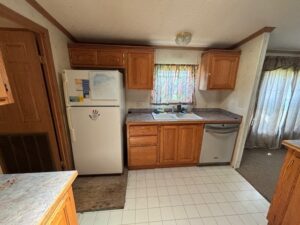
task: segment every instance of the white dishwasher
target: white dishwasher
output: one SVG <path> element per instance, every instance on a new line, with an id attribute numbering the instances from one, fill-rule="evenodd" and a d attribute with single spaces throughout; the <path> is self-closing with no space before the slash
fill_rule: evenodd
<path id="1" fill-rule="evenodd" d="M 239 124 L 206 124 L 204 130 L 203 140 L 202 144 L 200 157 L 199 164 L 225 164 L 230 163 L 235 145 L 236 140 L 239 128 Z"/>

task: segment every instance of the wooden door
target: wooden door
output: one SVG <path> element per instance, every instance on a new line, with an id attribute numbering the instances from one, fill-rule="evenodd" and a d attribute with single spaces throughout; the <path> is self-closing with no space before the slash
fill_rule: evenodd
<path id="1" fill-rule="evenodd" d="M 90 48 L 92 49 L 86 48 L 69 48 L 69 53 L 71 66 L 74 67 L 95 67 L 97 64 L 97 49 Z"/>
<path id="2" fill-rule="evenodd" d="M 167 126 L 161 126 L 160 143 L 160 163 L 161 165 L 166 164 L 173 164 L 177 162 L 177 158 L 178 138 L 178 126 L 174 125 L 175 126 L 169 126 L 165 125 Z"/>
<path id="3" fill-rule="evenodd" d="M 184 163 L 197 163 L 198 161 L 200 149 L 200 137 L 201 139 L 200 132 L 200 125 L 186 125 L 182 126 L 179 126 L 178 139 L 178 143 L 177 160 L 179 164 Z"/>
<path id="4" fill-rule="evenodd" d="M 6 135 L 21 136 L 28 135 L 30 136 L 43 135 L 45 141 L 44 146 L 38 151 L 47 151 L 48 148 L 52 157 L 44 160 L 51 161 L 52 166 L 52 170 L 61 170 L 59 153 L 50 109 L 48 99 L 45 83 L 38 50 L 34 34 L 28 31 L 24 31 L 0 30 L 0 45 L 10 84 L 15 103 L 0 107 L 0 134 L 2 137 Z M 3 157 L 3 151 L 6 151 L 6 155 L 12 152 L 7 149 L 14 149 L 16 155 L 20 150 L 24 156 L 22 160 L 15 162 L 19 166 L 13 171 L 5 171 L 10 173 L 17 172 L 39 172 L 33 171 L 28 159 L 30 151 L 34 147 L 31 145 L 27 145 L 24 140 L 17 144 L 12 141 L 14 139 L 9 139 L 6 143 L 11 146 L 5 147 L 0 141 L 0 157 Z M 6 160 L 2 158 L 5 164 L 9 164 Z M 43 167 L 38 170 L 43 172 Z M 17 159 L 14 155 L 12 158 Z M 4 172 L 6 166 L 4 164 Z M 38 159 L 43 161 L 43 158 Z M 29 142 L 34 144 L 34 142 Z"/>
<path id="5" fill-rule="evenodd" d="M 114 67 L 121 68 L 125 66 L 125 51 L 122 49 L 99 49 L 98 52 L 97 56 L 98 58 L 97 63 L 99 66 L 110 67 Z"/>
<path id="6" fill-rule="evenodd" d="M 208 75 L 208 88 L 211 89 L 233 89 L 235 86 L 237 71 L 239 59 L 239 55 L 232 55 L 225 53 L 227 54 L 213 54 L 211 55 L 210 64 L 210 71 Z"/>
<path id="7" fill-rule="evenodd" d="M 153 81 L 154 59 L 154 53 L 152 49 L 150 50 L 141 50 L 137 49 L 135 50 L 131 50 L 128 52 L 127 67 L 127 76 L 126 80 L 127 80 L 126 84 L 128 89 L 153 89 Z"/>
<path id="8" fill-rule="evenodd" d="M 272 200 L 268 215 L 267 217 L 270 225 L 283 225 L 283 219 L 293 194 L 296 183 L 299 176 L 300 170 L 300 159 L 294 156 L 294 150 L 289 149 L 282 167 L 276 188 L 275 193 Z"/>

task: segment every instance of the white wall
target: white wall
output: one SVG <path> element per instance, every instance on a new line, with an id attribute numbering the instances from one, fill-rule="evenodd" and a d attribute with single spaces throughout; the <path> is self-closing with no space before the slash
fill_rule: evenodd
<path id="1" fill-rule="evenodd" d="M 61 72 L 65 69 L 70 68 L 69 56 L 68 55 L 67 43 L 71 42 L 67 36 L 65 35 L 38 12 L 33 8 L 24 0 L 0 0 L 0 2 L 9 8 L 15 11 L 31 20 L 44 27 L 49 31 L 50 40 L 53 56 L 55 69 L 60 90 L 60 94 L 62 97 Z M 1 167 L 0 169 L 0 173 L 2 173 Z"/>
<path id="2" fill-rule="evenodd" d="M 155 52 L 155 64 L 193 64 L 198 65 L 200 64 L 202 51 L 192 50 L 157 49 Z M 195 107 L 202 108 L 206 108 L 219 107 L 222 99 L 222 94 L 218 91 L 198 91 L 199 81 L 199 75 L 197 72 L 196 77 L 196 89 L 195 93 L 196 101 Z M 151 91 L 147 90 L 126 90 L 126 108 L 148 108 L 155 107 L 150 104 L 151 95 Z"/>
<path id="3" fill-rule="evenodd" d="M 228 94 L 223 93 L 222 99 L 223 97 L 222 103 L 220 107 L 227 110 L 238 114 L 243 116 L 243 120 L 240 129 L 239 135 L 237 141 L 232 165 L 235 167 L 239 167 L 241 160 L 252 116 L 256 100 L 256 96 L 260 78 L 262 70 L 263 63 L 265 58 L 267 47 L 269 39 L 269 33 L 265 33 L 250 41 L 246 43 L 239 48 L 242 51 L 240 61 L 237 77 L 236 85 L 234 91 L 226 93 Z"/>

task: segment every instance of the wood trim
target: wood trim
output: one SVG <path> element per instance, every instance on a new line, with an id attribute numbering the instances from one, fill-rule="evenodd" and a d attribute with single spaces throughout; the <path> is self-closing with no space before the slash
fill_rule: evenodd
<path id="1" fill-rule="evenodd" d="M 34 8 L 43 16 L 51 23 L 55 26 L 61 31 L 69 38 L 73 41 L 76 42 L 77 42 L 76 38 L 62 25 L 43 7 L 35 0 L 26 0 L 26 2 L 32 6 Z"/>
<path id="2" fill-rule="evenodd" d="M 92 48 L 97 48 L 101 47 L 101 48 L 105 47 L 110 48 L 116 47 L 117 48 L 139 48 L 160 49 L 166 49 L 185 50 L 192 50 L 205 51 L 210 49 L 212 48 L 204 47 L 196 47 L 180 46 L 176 46 L 156 45 L 139 45 L 129 44 L 109 43 L 90 43 L 82 42 L 79 42 L 75 43 L 70 43 L 68 46 L 68 47 L 73 48 L 79 47 Z"/>
<path id="3" fill-rule="evenodd" d="M 74 168 L 71 148 L 70 141 L 67 130 L 67 126 L 64 117 L 63 105 L 60 98 L 58 86 L 51 47 L 49 34 L 47 29 L 14 11 L 4 5 L 0 2 L 0 16 L 13 21 L 21 25 L 26 29 L 30 30 L 36 34 L 41 53 L 44 57 L 45 61 L 43 64 L 45 76 L 45 80 L 48 94 L 49 98 L 50 106 L 53 118 L 53 121 L 56 133 L 57 140 L 60 152 L 61 159 L 64 163 L 64 169 L 72 169 Z"/>
<path id="4" fill-rule="evenodd" d="M 300 51 L 296 50 L 295 51 L 291 50 L 275 50 L 269 49 L 271 50 L 267 50 L 267 54 L 268 53 L 283 54 L 300 55 Z"/>
<path id="5" fill-rule="evenodd" d="M 253 33 L 247 37 L 238 42 L 234 44 L 227 48 L 230 49 L 234 49 L 244 44 L 264 33 L 270 33 L 277 27 L 264 27 L 259 30 Z"/>

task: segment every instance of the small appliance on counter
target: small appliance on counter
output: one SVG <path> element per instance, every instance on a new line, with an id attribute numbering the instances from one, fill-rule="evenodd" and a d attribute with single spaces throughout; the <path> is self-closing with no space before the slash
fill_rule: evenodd
<path id="1" fill-rule="evenodd" d="M 80 175 L 105 174 L 119 174 L 123 172 L 123 139 L 122 130 L 125 113 L 124 106 L 124 99 L 123 76 L 119 71 L 99 70 L 65 70 L 63 74 L 63 79 L 67 116 L 71 138 L 74 161 L 76 169 Z"/>
<path id="2" fill-rule="evenodd" d="M 239 128 L 239 124 L 206 124 L 204 129 L 203 140 L 201 150 L 199 163 L 204 165 L 211 164 L 229 164 L 231 161 L 233 153 L 238 132 Z"/>

